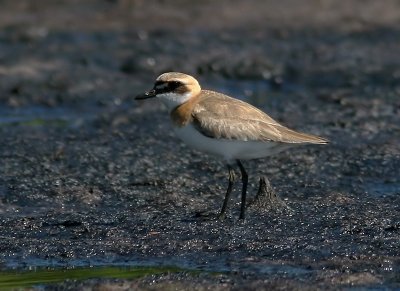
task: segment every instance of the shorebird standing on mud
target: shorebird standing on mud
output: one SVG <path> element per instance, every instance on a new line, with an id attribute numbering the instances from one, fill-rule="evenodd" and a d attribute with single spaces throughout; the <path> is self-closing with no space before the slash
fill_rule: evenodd
<path id="1" fill-rule="evenodd" d="M 309 144 L 327 144 L 328 140 L 317 136 L 299 132 L 290 129 L 282 125 L 257 108 L 245 102 L 214 91 L 202 90 L 197 80 L 189 75 L 175 72 L 161 74 L 156 80 L 153 89 L 136 97 L 136 99 L 145 99 L 157 97 L 163 101 L 170 112 L 171 119 L 176 135 L 188 145 L 200 151 L 221 157 L 227 162 L 229 174 L 229 182 L 222 208 L 219 217 L 224 218 L 235 178 L 233 167 L 236 163 L 240 170 L 242 179 L 242 189 L 240 219 L 245 219 L 247 183 L 248 185 L 248 175 L 240 160 L 262 158 L 272 155 L 294 146 Z"/>

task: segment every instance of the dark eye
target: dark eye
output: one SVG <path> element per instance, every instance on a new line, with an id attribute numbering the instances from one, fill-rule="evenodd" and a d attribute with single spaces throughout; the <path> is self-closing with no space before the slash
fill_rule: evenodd
<path id="1" fill-rule="evenodd" d="M 171 89 L 172 90 L 173 90 L 177 88 L 182 85 L 182 83 L 178 81 L 172 81 L 168 83 L 170 84 L 169 85 Z"/>

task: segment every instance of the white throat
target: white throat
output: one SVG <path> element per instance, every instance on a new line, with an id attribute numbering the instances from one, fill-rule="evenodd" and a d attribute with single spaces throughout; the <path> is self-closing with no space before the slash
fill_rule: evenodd
<path id="1" fill-rule="evenodd" d="M 192 92 L 188 92 L 184 94 L 168 93 L 166 93 L 157 95 L 157 98 L 160 98 L 164 104 L 165 104 L 169 111 L 172 111 L 173 109 L 189 100 L 192 96 Z"/>

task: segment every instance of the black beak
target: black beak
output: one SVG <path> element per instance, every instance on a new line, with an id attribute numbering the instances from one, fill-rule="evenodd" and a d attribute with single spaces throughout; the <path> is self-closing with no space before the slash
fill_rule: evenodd
<path id="1" fill-rule="evenodd" d="M 152 89 L 154 90 L 151 90 L 147 92 L 140 94 L 135 97 L 136 100 L 140 100 L 156 97 L 157 93 L 156 95 L 156 90 Z"/>

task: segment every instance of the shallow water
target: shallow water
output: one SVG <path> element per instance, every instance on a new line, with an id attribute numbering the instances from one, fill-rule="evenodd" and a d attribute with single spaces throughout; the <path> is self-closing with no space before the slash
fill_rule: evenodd
<path id="1" fill-rule="evenodd" d="M 72 280 L 76 281 L 99 278 L 108 279 L 130 279 L 143 277 L 151 275 L 156 275 L 166 273 L 186 272 L 190 273 L 190 270 L 184 270 L 173 267 L 126 267 L 103 266 L 105 267 L 82 267 L 60 268 L 56 269 L 52 268 L 41 268 L 31 267 L 31 270 L 26 270 L 20 271 L 16 270 L 4 271 L 0 272 L 0 290 L 13 290 L 24 287 L 43 287 L 50 284 L 59 283 L 68 280 Z"/>

